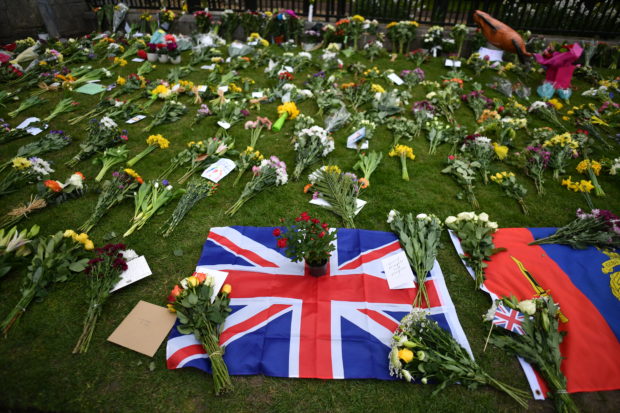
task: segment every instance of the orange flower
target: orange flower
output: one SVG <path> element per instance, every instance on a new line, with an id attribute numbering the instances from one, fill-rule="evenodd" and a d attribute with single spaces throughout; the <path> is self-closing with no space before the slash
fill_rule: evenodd
<path id="1" fill-rule="evenodd" d="M 46 180 L 45 182 L 44 180 L 44 185 L 48 188 L 54 192 L 60 192 L 62 191 L 62 187 L 60 183 L 58 181 L 52 180 Z"/>
<path id="2" fill-rule="evenodd" d="M 303 191 L 304 193 L 308 193 L 308 192 L 312 186 L 312 184 L 307 184 L 306 186 L 305 184 Z"/>
<path id="3" fill-rule="evenodd" d="M 369 182 L 368 179 L 362 177 L 358 180 L 360 184 L 361 189 L 364 189 L 368 187 L 369 186 Z"/>
<path id="4" fill-rule="evenodd" d="M 81 172 L 77 171 L 75 172 L 74 173 L 74 174 L 80 176 L 81 179 L 84 180 L 86 179 L 84 175 Z"/>
<path id="5" fill-rule="evenodd" d="M 176 301 L 176 297 L 182 292 L 182 288 L 177 285 L 175 285 L 175 286 L 172 290 L 168 298 L 168 302 L 170 303 L 174 303 Z"/>
<path id="6" fill-rule="evenodd" d="M 144 180 L 139 176 L 135 178 L 136 180 L 139 184 L 143 184 L 144 182 Z"/>
<path id="7" fill-rule="evenodd" d="M 242 56 L 241 59 L 246 61 L 249 62 L 251 61 L 251 58 L 246 56 Z"/>
<path id="8" fill-rule="evenodd" d="M 194 272 L 193 276 L 195 276 L 199 283 L 203 283 L 205 281 L 206 277 L 207 276 L 203 273 Z"/>

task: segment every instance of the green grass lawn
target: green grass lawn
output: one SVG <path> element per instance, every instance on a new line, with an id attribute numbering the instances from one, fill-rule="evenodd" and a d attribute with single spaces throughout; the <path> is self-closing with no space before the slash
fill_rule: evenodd
<path id="1" fill-rule="evenodd" d="M 309 196 L 303 193 L 305 179 L 265 191 L 246 204 L 232 219 L 223 213 L 237 199 L 249 174 L 235 187 L 231 186 L 235 173 L 223 180 L 217 194 L 200 202 L 187 216 L 170 238 L 164 239 L 157 232 L 176 205 L 169 205 L 142 229 L 123 241 L 147 258 L 154 275 L 114 293 L 107 302 L 87 354 L 78 356 L 70 354 L 81 332 L 87 301 L 84 274 L 54 289 L 42 303 L 33 303 L 6 339 L 0 339 L 0 405 L 10 410 L 151 412 L 156 411 L 357 411 L 381 412 L 402 411 L 472 412 L 523 411 L 513 400 L 488 387 L 472 391 L 456 385 L 431 398 L 434 386 L 372 380 L 336 380 L 282 379 L 258 376 L 234 377 L 235 393 L 216 398 L 213 394 L 211 376 L 195 369 L 166 370 L 164 344 L 152 359 L 105 341 L 109 335 L 140 299 L 163 306 L 173 284 L 193 271 L 210 227 L 234 225 L 272 226 L 305 210 L 339 227 L 339 220 L 328 211 L 308 204 Z M 355 220 L 358 228 L 387 231 L 386 216 L 390 210 L 434 213 L 443 218 L 472 208 L 454 196 L 460 189 L 450 177 L 440 173 L 450 148 L 443 144 L 433 156 L 427 154 L 429 144 L 423 135 L 411 144 L 417 157 L 409 166 L 410 182 L 401 181 L 399 159 L 385 157 L 361 198 L 370 201 Z M 525 377 L 515 358 L 491 346 L 482 352 L 488 329 L 480 319 L 491 303 L 486 293 L 474 290 L 474 281 L 468 276 L 444 231 L 443 246 L 438 257 L 458 315 L 478 362 L 497 378 L 522 389 L 528 389 Z M 569 192 L 547 173 L 546 195 L 538 198 L 533 182 L 521 172 L 496 160 L 493 171 L 513 170 L 528 190 L 529 215 L 522 214 L 516 201 L 503 195 L 500 186 L 477 184 L 476 193 L 482 209 L 503 227 L 561 226 L 573 218 L 575 209 L 588 207 L 580 194 Z M 194 128 L 190 127 L 197 106 L 186 95 L 182 99 L 191 110 L 178 122 L 154 128 L 150 133 L 160 133 L 171 141 L 171 148 L 153 152 L 133 168 L 146 179 L 154 179 L 168 164 L 168 159 L 190 141 L 213 136 L 217 130 L 216 117 L 207 118 Z M 55 162 L 53 178 L 63 181 L 72 172 L 63 163 L 78 152 L 79 141 L 86 136 L 86 122 L 70 127 L 66 121 L 96 104 L 99 98 L 71 92 L 46 92 L 47 104 L 22 113 L 17 119 L 8 119 L 13 127 L 29 116 L 44 117 L 65 94 L 78 100 L 83 108 L 52 120 L 51 129 L 64 129 L 75 139 L 65 150 L 41 156 Z M 40 224 L 42 235 L 79 226 L 89 217 L 98 197 L 93 179 L 100 167 L 84 160 L 76 168 L 88 178 L 89 192 L 85 197 L 34 214 L 19 227 Z M 264 131 L 257 147 L 264 155 L 278 155 L 293 171 L 295 155 L 290 142 L 293 121 L 288 121 L 281 132 Z M 89 235 L 100 246 L 109 233 L 124 234 L 133 213 L 133 202 L 126 201 L 109 212 Z M 610 411 L 619 400 L 618 391 L 573 395 L 582 411 Z M 17 303 L 22 275 L 20 269 L 6 276 L 0 283 L 0 315 L 4 316 Z M 336 148 L 327 161 L 349 171 L 356 162 L 356 151 L 345 148 L 345 140 L 351 131 L 348 127 L 335 132 Z M 620 178 L 606 175 L 598 178 L 608 196 L 594 199 L 595 206 L 620 212 Z M 144 149 L 146 120 L 125 127 L 129 130 L 130 157 Z M 345 63 L 356 61 L 383 69 L 414 69 L 411 63 L 399 57 L 394 63 L 382 58 L 373 64 L 356 54 Z M 0 199 L 1 213 L 30 198 L 34 185 Z M 393 136 L 381 125 L 369 147 L 387 154 Z M 429 80 L 438 80 L 446 71 L 441 58 L 422 65 Z M 11 159 L 18 147 L 37 138 L 32 137 L 0 146 L 0 163 Z M 241 71 L 241 75 L 255 78 L 257 87 L 273 86 L 276 82 L 263 75 L 262 68 Z M 229 131 L 242 151 L 250 141 L 241 121 Z M 473 132 L 475 122 L 470 108 L 462 105 L 456 117 Z M 579 94 L 591 86 L 575 79 L 576 92 L 572 104 L 590 102 Z M 277 103 L 263 104 L 259 113 L 275 121 Z M 146 77 L 150 79 L 164 78 L 172 65 L 158 64 L 157 69 Z M 528 411 L 553 411 L 551 402 L 531 402 Z M 315 115 L 318 108 L 311 99 L 298 106 L 303 114 Z M 614 151 L 597 149 L 593 159 L 617 157 L 620 153 L 617 145 Z M 205 81 L 208 71 L 198 69 L 186 78 L 200 84 Z M 126 67 L 114 69 L 117 74 L 128 75 L 140 64 L 131 62 Z M 518 151 L 528 142 L 529 137 L 521 132 L 516 139 Z M 485 86 L 496 73 L 487 71 L 477 81 Z M 529 128 L 546 125 L 540 119 L 529 117 Z M 426 92 L 421 86 L 414 91 L 414 100 L 422 100 Z M 534 89 L 542 80 L 541 74 L 526 81 Z M 17 107 L 13 102 L 0 110 L 0 118 Z M 310 71 L 296 75 L 295 83 L 301 85 Z M 487 96 L 506 98 L 486 86 Z M 149 109 L 153 115 L 162 103 L 158 102 Z M 383 80 L 375 80 L 386 88 L 393 87 Z M 178 179 L 183 173 L 180 169 L 170 179 Z M 23 99 L 31 92 L 26 90 L 19 95 Z M 472 90 L 470 81 L 464 90 Z"/>

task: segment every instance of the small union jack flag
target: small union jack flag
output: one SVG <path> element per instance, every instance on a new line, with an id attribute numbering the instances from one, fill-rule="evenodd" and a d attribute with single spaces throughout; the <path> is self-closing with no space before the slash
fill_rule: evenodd
<path id="1" fill-rule="evenodd" d="M 524 320 L 524 315 L 520 312 L 504 305 L 500 303 L 498 305 L 492 322 L 493 324 L 506 329 L 512 332 L 522 335 L 525 333 L 522 327 L 522 324 Z"/>

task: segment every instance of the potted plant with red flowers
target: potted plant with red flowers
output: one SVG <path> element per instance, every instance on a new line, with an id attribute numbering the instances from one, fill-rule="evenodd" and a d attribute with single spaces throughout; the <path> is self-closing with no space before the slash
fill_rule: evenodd
<path id="1" fill-rule="evenodd" d="M 164 43 L 159 43 L 156 45 L 157 49 L 158 59 L 160 63 L 164 63 L 168 62 L 169 57 L 168 54 L 168 49 L 166 44 Z"/>
<path id="2" fill-rule="evenodd" d="M 179 64 L 181 61 L 180 51 L 179 51 L 177 43 L 174 41 L 170 41 L 172 42 L 167 42 L 167 47 L 169 59 L 170 62 L 174 64 Z"/>
<path id="3" fill-rule="evenodd" d="M 157 45 L 153 43 L 148 43 L 147 46 L 147 58 L 149 62 L 153 63 L 157 61 L 158 60 Z"/>
<path id="4" fill-rule="evenodd" d="M 305 261 L 309 268 L 310 275 L 317 277 L 326 274 L 328 261 L 331 255 L 331 252 L 335 250 L 336 229 L 330 229 L 328 224 L 310 216 L 307 212 L 302 212 L 298 217 L 287 223 L 287 226 L 283 228 L 275 228 L 273 234 L 277 239 L 277 246 L 280 248 L 285 248 L 285 254 L 295 262 Z"/>

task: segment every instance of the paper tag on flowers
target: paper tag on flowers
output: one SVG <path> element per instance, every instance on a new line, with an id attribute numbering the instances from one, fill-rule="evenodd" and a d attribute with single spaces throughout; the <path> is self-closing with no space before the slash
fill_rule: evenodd
<path id="1" fill-rule="evenodd" d="M 127 262 L 127 269 L 121 274 L 121 278 L 117 284 L 109 291 L 113 292 L 128 285 L 133 283 L 146 277 L 151 275 L 152 272 L 144 256 L 140 256 Z"/>
<path id="2" fill-rule="evenodd" d="M 213 279 L 213 292 L 211 298 L 211 302 L 213 303 L 221 289 L 224 284 L 228 274 L 227 272 L 220 271 L 207 268 L 203 266 L 197 266 L 194 272 L 202 273 Z"/>
<path id="3" fill-rule="evenodd" d="M 217 124 L 221 127 L 227 130 L 228 129 L 231 127 L 231 124 L 227 122 L 223 121 L 218 121 Z"/>
<path id="4" fill-rule="evenodd" d="M 141 120 L 146 118 L 146 115 L 137 115 L 131 118 L 126 121 L 126 124 L 132 124 L 137 122 Z"/>
<path id="5" fill-rule="evenodd" d="M 197 91 L 200 92 L 206 92 L 207 90 L 207 86 L 205 85 L 200 85 L 197 87 Z"/>
<path id="6" fill-rule="evenodd" d="M 47 124 L 43 125 L 42 129 L 38 127 L 33 126 L 29 126 L 31 123 L 40 121 L 40 119 L 36 117 L 31 117 L 26 119 L 15 128 L 18 129 L 26 129 L 26 130 L 29 134 L 33 136 L 37 135 L 47 128 L 48 126 Z"/>
<path id="7" fill-rule="evenodd" d="M 366 149 L 370 146 L 367 140 L 360 145 L 357 143 L 364 138 L 366 134 L 366 128 L 364 127 L 351 134 L 347 139 L 347 148 L 354 149 Z"/>
<path id="8" fill-rule="evenodd" d="M 262 91 L 258 91 L 260 92 L 252 92 L 251 96 L 253 97 L 251 98 L 262 98 L 264 95 Z"/>
<path id="9" fill-rule="evenodd" d="M 138 58 L 133 58 L 132 61 L 135 62 L 144 62 L 144 59 Z"/>
<path id="10" fill-rule="evenodd" d="M 327 208 L 331 208 L 331 204 L 327 201 L 322 198 L 319 197 L 308 201 L 312 204 L 320 206 Z M 360 199 L 356 199 L 356 208 L 355 215 L 357 215 L 365 205 L 368 202 Z"/>
<path id="11" fill-rule="evenodd" d="M 220 91 L 224 93 L 228 91 L 229 89 L 228 85 L 223 85 L 225 86 L 218 86 L 218 91 Z"/>
<path id="12" fill-rule="evenodd" d="M 397 85 L 401 85 L 405 83 L 404 82 L 396 73 L 391 73 L 388 75 L 388 79 L 389 79 L 394 83 Z"/>
<path id="13" fill-rule="evenodd" d="M 404 251 L 402 251 L 384 259 L 381 261 L 388 284 L 390 289 L 403 289 L 415 287 L 414 279 L 414 275 Z"/>
<path id="14" fill-rule="evenodd" d="M 461 61 L 457 60 L 447 59 L 445 61 L 445 66 L 448 67 L 461 67 Z"/>
<path id="15" fill-rule="evenodd" d="M 235 162 L 229 159 L 223 158 L 217 161 L 204 170 L 201 176 L 215 183 L 217 183 L 231 172 L 236 166 Z"/>

